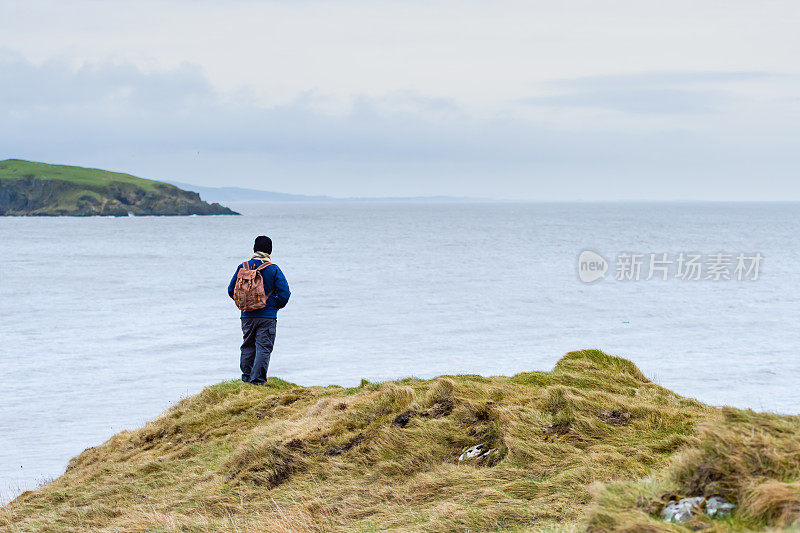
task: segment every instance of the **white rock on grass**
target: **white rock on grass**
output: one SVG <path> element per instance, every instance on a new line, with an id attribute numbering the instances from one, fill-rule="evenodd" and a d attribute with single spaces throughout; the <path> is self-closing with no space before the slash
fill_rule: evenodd
<path id="1" fill-rule="evenodd" d="M 694 513 L 700 506 L 705 499 L 702 497 L 694 497 L 690 498 L 684 498 L 678 501 L 670 502 L 662 511 L 661 516 L 664 521 L 671 522 L 683 522 L 691 518 Z"/>
<path id="2" fill-rule="evenodd" d="M 497 449 L 489 448 L 487 444 L 483 443 L 468 448 L 459 456 L 459 462 L 471 460 L 483 460 L 500 453 Z"/>
<path id="3" fill-rule="evenodd" d="M 708 516 L 721 518 L 729 515 L 736 506 L 717 496 L 714 496 L 707 499 L 705 509 L 706 513 Z"/>
<path id="4" fill-rule="evenodd" d="M 662 510 L 661 517 L 665 522 L 684 522 L 688 520 L 703 507 L 706 514 L 711 517 L 721 518 L 729 515 L 736 506 L 719 497 L 714 496 L 707 499 L 703 497 L 691 497 L 671 502 Z"/>

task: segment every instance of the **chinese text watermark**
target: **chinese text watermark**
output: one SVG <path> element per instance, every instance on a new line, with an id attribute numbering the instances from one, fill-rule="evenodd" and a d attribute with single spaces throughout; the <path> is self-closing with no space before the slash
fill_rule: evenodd
<path id="1" fill-rule="evenodd" d="M 760 252 L 746 253 L 715 252 L 706 254 L 692 252 L 664 253 L 644 253 L 622 252 L 617 254 L 612 277 L 618 281 L 661 280 L 676 279 L 686 281 L 754 281 L 759 279 L 760 270 L 764 257 Z M 609 262 L 597 252 L 585 250 L 578 256 L 578 273 L 581 281 L 588 283 L 604 278 L 610 267 Z"/>

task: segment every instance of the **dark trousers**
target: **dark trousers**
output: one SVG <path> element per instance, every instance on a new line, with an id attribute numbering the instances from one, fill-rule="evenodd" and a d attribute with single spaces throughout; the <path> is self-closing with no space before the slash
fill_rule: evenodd
<path id="1" fill-rule="evenodd" d="M 276 318 L 242 318 L 241 322 L 243 334 L 243 342 L 241 349 L 240 367 L 242 372 L 242 381 L 260 385 L 266 383 L 267 371 L 276 333 Z"/>

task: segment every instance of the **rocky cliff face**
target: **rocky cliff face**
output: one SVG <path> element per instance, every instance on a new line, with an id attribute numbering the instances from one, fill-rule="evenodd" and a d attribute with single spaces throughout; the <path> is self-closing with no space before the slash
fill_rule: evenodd
<path id="1" fill-rule="evenodd" d="M 153 190 L 147 190 L 130 183 L 116 182 L 100 186 L 88 186 L 64 180 L 42 179 L 31 175 L 18 179 L 0 179 L 0 215 L 79 216 L 173 215 L 236 215 L 237 213 L 217 203 L 210 204 L 201 200 L 197 193 L 183 190 L 169 184 L 155 183 Z"/>

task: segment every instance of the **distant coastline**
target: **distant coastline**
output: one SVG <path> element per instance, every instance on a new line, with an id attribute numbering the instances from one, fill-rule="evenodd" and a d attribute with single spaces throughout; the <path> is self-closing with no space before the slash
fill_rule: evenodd
<path id="1" fill-rule="evenodd" d="M 198 192 L 204 200 L 216 202 L 304 202 L 399 202 L 408 201 L 431 202 L 487 202 L 498 201 L 487 198 L 472 198 L 438 195 L 440 196 L 390 197 L 335 197 L 323 195 L 307 195 L 284 193 L 255 189 L 232 187 L 206 187 L 175 181 L 166 181 L 177 187 Z"/>
<path id="2" fill-rule="evenodd" d="M 202 200 L 197 192 L 185 190 L 168 183 L 140 178 L 127 174 L 74 166 L 57 165 L 13 159 L 0 161 L 0 216 L 137 216 L 146 215 L 169 216 L 206 215 L 237 215 L 238 213 L 218 203 L 208 203 Z"/>

